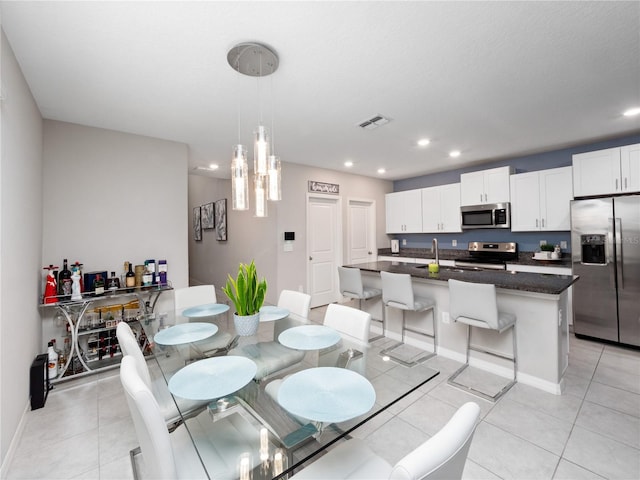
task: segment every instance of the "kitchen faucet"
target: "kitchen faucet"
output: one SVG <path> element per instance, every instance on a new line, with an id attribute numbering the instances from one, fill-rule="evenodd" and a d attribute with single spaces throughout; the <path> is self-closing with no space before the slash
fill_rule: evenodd
<path id="1" fill-rule="evenodd" d="M 437 238 L 433 238 L 432 241 L 431 253 L 434 253 L 435 250 L 435 263 L 438 264 L 439 264 L 439 259 L 438 242 Z"/>

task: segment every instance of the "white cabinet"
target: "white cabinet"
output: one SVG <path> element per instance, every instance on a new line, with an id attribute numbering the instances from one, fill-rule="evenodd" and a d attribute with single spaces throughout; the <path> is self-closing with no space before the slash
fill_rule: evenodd
<path id="1" fill-rule="evenodd" d="M 426 233 L 434 233 L 461 232 L 460 217 L 460 183 L 431 187 L 422 189 L 422 231 Z"/>
<path id="2" fill-rule="evenodd" d="M 572 167 L 566 167 L 513 175 L 511 177 L 511 231 L 570 231 L 570 202 L 573 198 L 572 191 Z"/>
<path id="3" fill-rule="evenodd" d="M 386 218 L 386 233 L 418 233 L 422 232 L 421 190 L 417 189 L 391 193 L 385 196 Z"/>
<path id="4" fill-rule="evenodd" d="M 509 179 L 513 169 L 509 166 L 461 174 L 461 206 L 474 205 L 506 202 L 510 202 L 510 184 Z"/>
<path id="5" fill-rule="evenodd" d="M 573 189 L 575 197 L 627 193 L 640 191 L 640 144 L 636 144 L 622 147 L 618 147 L 573 155 Z"/>

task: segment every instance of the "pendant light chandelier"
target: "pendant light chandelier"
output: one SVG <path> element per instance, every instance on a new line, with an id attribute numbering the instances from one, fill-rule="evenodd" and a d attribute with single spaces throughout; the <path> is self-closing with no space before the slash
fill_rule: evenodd
<path id="1" fill-rule="evenodd" d="M 255 217 L 267 217 L 267 200 L 276 201 L 281 199 L 281 167 L 280 160 L 273 151 L 273 143 L 270 144 L 268 132 L 262 121 L 262 110 L 259 78 L 273 74 L 278 69 L 278 58 L 275 51 L 263 44 L 252 42 L 238 44 L 228 52 L 227 59 L 230 66 L 240 74 L 256 77 L 258 83 L 259 123 L 254 133 L 254 169 Z M 234 148 L 234 154 L 231 165 L 232 195 L 232 209 L 237 210 L 249 210 L 247 148 L 240 143 L 240 121 L 238 112 L 238 144 Z M 273 130 L 273 107 L 272 109 L 272 132 Z"/>

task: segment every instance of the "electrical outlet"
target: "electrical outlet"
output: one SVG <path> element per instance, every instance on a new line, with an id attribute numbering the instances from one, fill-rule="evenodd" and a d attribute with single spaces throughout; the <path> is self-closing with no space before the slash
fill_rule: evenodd
<path id="1" fill-rule="evenodd" d="M 452 241 L 452 246 L 455 247 L 457 246 L 457 241 L 458 240 L 454 239 Z"/>
<path id="2" fill-rule="evenodd" d="M 405 246 L 406 246 L 406 239 L 402 239 L 402 245 Z"/>
<path id="3" fill-rule="evenodd" d="M 560 247 L 563 249 L 567 249 L 567 242 L 565 241 L 561 241 L 560 243 Z"/>
<path id="4" fill-rule="evenodd" d="M 442 323 L 444 324 L 448 324 L 450 323 L 450 319 L 449 312 L 442 312 Z"/>
<path id="5" fill-rule="evenodd" d="M 547 241 L 545 240 L 540 240 L 539 245 L 540 243 L 540 246 L 547 244 Z"/>

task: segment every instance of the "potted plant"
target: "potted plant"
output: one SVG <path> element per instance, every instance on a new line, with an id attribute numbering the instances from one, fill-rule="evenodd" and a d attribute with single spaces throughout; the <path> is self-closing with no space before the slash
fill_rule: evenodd
<path id="1" fill-rule="evenodd" d="M 229 274 L 226 284 L 223 288 L 224 292 L 233 303 L 236 310 L 234 314 L 234 322 L 238 334 L 244 336 L 252 335 L 256 333 L 259 325 L 259 311 L 263 304 L 266 294 L 267 284 L 265 279 L 258 281 L 256 268 L 253 259 L 249 265 L 240 263 L 237 276 L 235 279 Z"/>
<path id="2" fill-rule="evenodd" d="M 548 244 L 544 244 L 540 245 L 540 250 L 545 253 L 546 258 L 549 259 L 551 258 L 551 252 L 553 252 L 555 248 L 554 245 Z"/>

